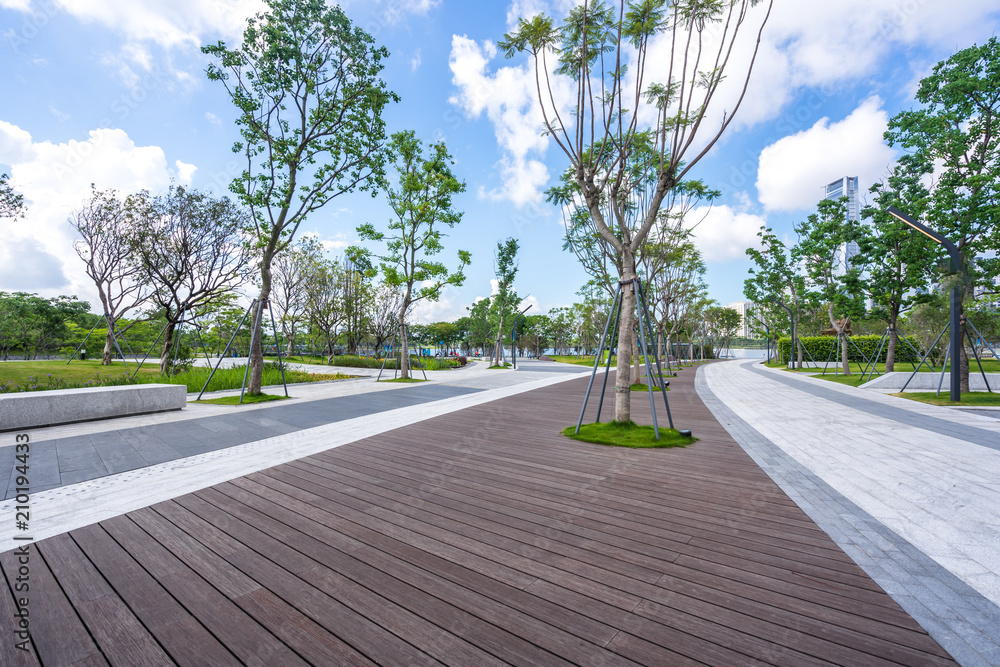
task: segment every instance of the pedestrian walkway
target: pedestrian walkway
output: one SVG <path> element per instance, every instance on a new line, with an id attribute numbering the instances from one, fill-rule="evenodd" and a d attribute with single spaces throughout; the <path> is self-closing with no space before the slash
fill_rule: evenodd
<path id="1" fill-rule="evenodd" d="M 933 406 L 764 367 L 755 362 L 711 364 L 699 377 L 699 391 L 718 419 L 763 468 L 834 540 L 963 664 L 1000 664 L 1000 421 L 971 412 Z"/>
<path id="2" fill-rule="evenodd" d="M 516 385 L 546 377 L 558 377 L 567 372 L 567 365 L 527 361 L 521 367 L 532 375 L 487 369 L 485 364 L 474 364 L 467 368 L 428 373 L 429 382 L 411 385 L 372 382 L 378 370 L 353 369 L 367 374 L 356 380 L 293 385 L 290 400 L 235 407 L 191 404 L 181 411 L 32 429 L 32 489 L 39 492 L 223 449 L 326 424 L 330 424 L 403 407 L 431 402 L 489 389 Z M 15 452 L 12 433 L 8 433 L 0 447 L 0 491 L 4 500 L 16 496 L 16 474 L 12 474 Z M 330 372 L 330 368 L 295 364 L 289 366 L 312 372 Z M 215 392 L 207 397 L 238 395 L 240 390 Z M 244 364 L 246 359 L 223 359 L 224 365 Z M 281 387 L 269 387 L 268 392 L 282 395 Z M 570 373 L 580 374 L 586 369 L 570 366 Z"/>
<path id="3" fill-rule="evenodd" d="M 0 641 L 0 664 L 183 664 L 726 665 L 951 665 L 950 656 L 803 513 L 730 437 L 697 396 L 690 368 L 671 381 L 670 401 L 677 426 L 692 429 L 700 441 L 683 449 L 627 450 L 567 440 L 558 431 L 576 421 L 587 378 L 561 374 L 314 428 L 144 469 L 141 480 L 125 473 L 40 494 L 31 500 L 39 531 L 29 548 L 32 652 L 15 651 L 12 640 Z M 9 590 L 0 599 L 0 635 L 11 638 L 15 599 Z M 20 555 L 8 550 L 0 559 L 9 586 L 20 573 Z M 636 396 L 632 414 L 642 423 L 651 421 L 649 402 Z"/>
<path id="4" fill-rule="evenodd" d="M 35 537 L 51 535 L 166 498 L 190 490 L 453 411 L 584 375 L 587 369 L 548 362 L 527 362 L 518 370 L 489 370 L 483 363 L 462 370 L 428 372 L 429 381 L 414 384 L 373 382 L 374 378 L 340 382 L 302 384 L 289 388 L 294 400 L 240 406 L 190 405 L 180 412 L 136 416 L 31 430 L 31 496 L 45 508 L 42 521 L 35 523 Z M 0 434 L 0 478 L 9 492 L 0 504 L 0 517 L 13 511 L 17 486 L 15 432 Z M 0 551 L 14 546 L 15 525 L 0 522 Z M 215 395 L 239 395 L 238 389 Z"/>

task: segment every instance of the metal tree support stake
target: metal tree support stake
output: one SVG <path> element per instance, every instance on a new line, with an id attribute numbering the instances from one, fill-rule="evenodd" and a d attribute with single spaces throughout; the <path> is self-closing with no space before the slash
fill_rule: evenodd
<path id="1" fill-rule="evenodd" d="M 202 388 L 196 400 L 200 401 L 205 391 L 211 380 L 221 364 L 222 359 L 226 356 L 232 344 L 253 308 L 256 304 L 258 300 L 254 299 L 248 307 L 245 313 L 239 324 L 236 328 L 230 340 L 221 355 L 215 367 L 210 374 Z"/>
<path id="2" fill-rule="evenodd" d="M 647 389 L 650 400 L 655 438 L 659 440 L 659 432 L 652 387 L 653 373 L 649 358 L 649 351 L 646 334 L 647 330 L 651 336 L 654 332 L 645 302 L 645 298 L 638 277 L 619 283 L 601 338 L 600 345 L 591 374 L 575 432 L 579 433 L 595 379 L 597 370 L 606 348 L 608 355 L 595 424 L 600 422 L 600 414 L 604 399 L 613 351 L 618 338 L 618 325 L 623 305 L 623 285 L 631 285 L 635 289 L 639 322 L 638 333 L 643 345 L 642 351 L 647 373 Z M 659 359 L 654 348 L 652 353 L 660 384 L 659 386 L 667 412 L 670 428 L 674 427 Z M 680 431 L 682 435 L 690 437 L 690 431 Z M 611 328 L 611 338 L 607 336 Z M 614 319 L 614 328 L 610 327 Z"/>

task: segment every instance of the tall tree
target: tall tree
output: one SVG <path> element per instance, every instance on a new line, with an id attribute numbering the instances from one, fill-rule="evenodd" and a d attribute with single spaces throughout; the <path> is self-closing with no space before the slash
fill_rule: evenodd
<path id="1" fill-rule="evenodd" d="M 801 262 L 808 275 L 807 297 L 825 306 L 831 327 L 838 335 L 841 345 L 842 366 L 844 375 L 850 375 L 850 344 L 846 331 L 849 320 L 864 314 L 864 304 L 861 298 L 862 289 L 860 279 L 861 269 L 858 265 L 845 266 L 840 252 L 846 242 L 858 241 L 860 224 L 847 218 L 846 197 L 838 201 L 823 200 L 819 203 L 817 213 L 810 215 L 807 220 L 793 227 L 800 238 L 791 252 L 793 259 Z"/>
<path id="2" fill-rule="evenodd" d="M 713 1 L 621 0 L 613 6 L 603 2 L 587 0 L 570 10 L 560 27 L 542 13 L 520 23 L 498 43 L 507 56 L 525 52 L 533 56 L 539 100 L 546 132 L 566 155 L 576 194 L 602 237 L 621 257 L 619 280 L 630 281 L 636 276 L 636 256 L 672 193 L 724 133 L 743 99 L 771 2 L 767 6 L 751 59 L 744 63 L 730 62 L 735 41 L 743 32 L 754 0 Z M 624 282 L 616 382 L 615 421 L 630 422 L 630 372 L 636 299 L 631 283 Z M 743 83 L 737 100 L 716 129 L 706 129 L 704 124 L 730 65 L 746 69 L 736 77 Z M 552 81 L 553 75 L 568 78 L 574 93 L 571 110 L 564 110 L 556 92 L 563 87 Z M 649 62 L 650 47 L 661 40 L 671 45 L 671 56 Z M 555 55 L 554 68 L 548 61 Z"/>
<path id="3" fill-rule="evenodd" d="M 982 46 L 972 46 L 937 64 L 929 76 L 921 80 L 916 97 L 922 108 L 901 112 L 891 119 L 885 136 L 891 145 L 899 145 L 913 151 L 914 159 L 923 163 L 928 170 L 937 165 L 937 180 L 931 192 L 925 215 L 931 226 L 958 246 L 965 264 L 947 282 L 957 281 L 968 298 L 974 294 L 976 283 L 984 284 L 1000 273 L 1000 258 L 983 259 L 1000 249 L 1000 95 L 1000 42 L 995 36 Z M 969 359 L 963 344 L 960 351 L 961 391 L 968 391 Z M 963 341 L 966 335 L 964 313 L 961 322 Z"/>
<path id="4" fill-rule="evenodd" d="M 398 316 L 401 296 L 399 287 L 388 282 L 384 281 L 372 290 L 368 311 L 367 330 L 370 335 L 376 356 L 382 356 L 384 346 L 392 337 L 399 327 Z"/>
<path id="5" fill-rule="evenodd" d="M 120 319 L 130 311 L 141 306 L 150 298 L 152 291 L 142 275 L 142 262 L 136 250 L 134 220 L 127 212 L 125 203 L 114 190 L 99 190 L 92 185 L 91 195 L 78 210 L 72 212 L 68 223 L 81 237 L 74 242 L 74 250 L 84 263 L 87 275 L 94 282 L 101 304 L 102 312 L 109 320 L 102 357 L 102 365 L 110 365 L 114 348 L 114 332 Z"/>
<path id="6" fill-rule="evenodd" d="M 14 190 L 9 181 L 9 176 L 5 173 L 0 173 L 0 219 L 5 218 L 15 218 L 24 214 L 24 208 L 23 195 Z"/>
<path id="7" fill-rule="evenodd" d="M 714 357 L 720 358 L 723 352 L 728 349 L 732 339 L 739 328 L 742 319 L 738 311 L 732 308 L 719 306 L 714 306 L 707 309 L 705 313 L 705 319 L 709 328 L 712 333 L 715 344 Z"/>
<path id="8" fill-rule="evenodd" d="M 518 269 L 517 253 L 519 249 L 519 242 L 512 237 L 503 242 L 498 242 L 494 260 L 495 275 L 497 283 L 497 293 L 493 301 L 497 323 L 497 330 L 492 357 L 492 364 L 501 365 L 503 354 L 502 346 L 505 321 L 512 317 L 519 301 L 516 293 L 513 289 L 513 285 Z"/>
<path id="9" fill-rule="evenodd" d="M 249 230 L 259 251 L 260 300 L 269 300 L 272 286 L 271 264 L 275 256 L 287 248 L 306 217 L 342 193 L 373 188 L 384 175 L 385 126 L 381 116 L 388 102 L 400 99 L 379 78 L 388 50 L 375 46 L 373 37 L 353 24 L 338 5 L 329 6 L 322 0 L 267 0 L 268 11 L 249 20 L 240 46 L 230 50 L 222 41 L 201 49 L 217 61 L 207 68 L 208 79 L 222 82 L 240 113 L 237 123 L 243 139 L 232 148 L 246 158 L 246 168 L 230 187 L 251 210 Z M 263 367 L 263 354 L 259 335 L 251 353 L 250 394 L 259 394 Z"/>
<path id="10" fill-rule="evenodd" d="M 661 266 L 649 283 L 650 310 L 659 334 L 665 342 L 669 353 L 673 338 L 677 336 L 678 357 L 680 357 L 680 337 L 683 331 L 688 330 L 689 341 L 696 305 L 704 298 L 707 288 L 703 280 L 706 268 L 700 252 L 687 234 L 682 234 L 679 240 L 663 244 L 654 251 Z"/>
<path id="11" fill-rule="evenodd" d="M 347 354 L 357 355 L 359 346 L 366 335 L 374 294 L 374 288 L 371 282 L 371 277 L 348 258 L 343 266 L 345 325 L 344 330 L 347 346 Z"/>
<path id="12" fill-rule="evenodd" d="M 813 308 L 807 296 L 806 281 L 801 268 L 792 257 L 786 245 L 774 234 L 772 229 L 763 225 L 757 235 L 761 239 L 760 248 L 747 248 L 746 253 L 756 265 L 749 269 L 750 277 L 744 281 L 744 295 L 755 303 L 757 316 L 775 330 L 788 329 L 793 347 L 797 349 L 797 365 L 801 366 L 803 359 L 803 348 L 799 339 L 801 319 L 811 315 Z"/>
<path id="13" fill-rule="evenodd" d="M 893 372 L 897 346 L 899 317 L 919 302 L 929 287 L 931 272 L 937 252 L 936 244 L 886 212 L 889 207 L 894 206 L 918 219 L 923 217 L 929 193 L 923 182 L 929 166 L 904 154 L 888 176 L 871 187 L 874 202 L 862 210 L 862 218 L 871 220 L 871 225 L 863 228 L 859 242 L 860 252 L 855 260 L 865 267 L 864 286 L 876 309 L 876 314 L 887 322 L 889 333 L 886 356 L 886 372 Z"/>
<path id="14" fill-rule="evenodd" d="M 173 372 L 170 366 L 177 327 L 185 320 L 194 319 L 199 311 L 219 300 L 245 280 L 250 259 L 249 251 L 240 233 L 246 226 L 246 212 L 226 197 L 216 198 L 203 192 L 172 185 L 166 194 L 154 196 L 144 193 L 130 197 L 129 208 L 133 223 L 132 251 L 139 260 L 142 279 L 152 290 L 151 299 L 166 321 L 160 356 L 160 373 Z"/>
<path id="15" fill-rule="evenodd" d="M 285 252 L 275 256 L 272 266 L 272 295 L 270 303 L 273 306 L 287 344 L 286 355 L 290 356 L 295 354 L 295 341 L 298 324 L 306 320 L 307 315 L 305 285 L 310 264 L 322 258 L 322 247 L 315 237 L 308 236 Z"/>
<path id="16" fill-rule="evenodd" d="M 394 216 L 387 224 L 389 233 L 378 231 L 370 222 L 356 228 L 361 239 L 385 243 L 384 254 L 377 254 L 386 282 L 399 287 L 402 293 L 398 315 L 402 344 L 401 378 L 409 378 L 408 344 L 404 333 L 408 314 L 412 305 L 422 300 L 437 301 L 444 287 L 450 285 L 461 286 L 465 279 L 464 269 L 471 260 L 470 252 L 458 250 L 459 267 L 451 273 L 443 263 L 434 259 L 443 249 L 444 231 L 461 221 L 462 213 L 453 210 L 453 196 L 465 191 L 465 183 L 458 180 L 451 171 L 452 158 L 443 142 L 432 144 L 426 158 L 421 143 L 412 131 L 393 133 L 387 149 L 398 178 L 398 188 L 386 187 L 385 193 Z M 360 264 L 370 264 L 372 251 L 356 247 L 349 250 L 349 255 Z"/>
<path id="17" fill-rule="evenodd" d="M 333 364 L 335 355 L 335 345 L 345 319 L 344 290 L 345 284 L 343 278 L 344 268 L 342 263 L 319 257 L 309 263 L 303 283 L 304 287 L 306 310 L 313 330 L 319 333 L 325 340 L 325 347 L 328 358 L 328 363 Z"/>

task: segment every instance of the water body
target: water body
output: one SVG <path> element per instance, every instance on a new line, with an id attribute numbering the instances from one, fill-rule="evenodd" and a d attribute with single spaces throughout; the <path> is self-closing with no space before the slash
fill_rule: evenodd
<path id="1" fill-rule="evenodd" d="M 767 350 L 763 348 L 758 349 L 746 348 L 730 348 L 728 358 L 745 359 L 762 359 L 766 357 Z"/>

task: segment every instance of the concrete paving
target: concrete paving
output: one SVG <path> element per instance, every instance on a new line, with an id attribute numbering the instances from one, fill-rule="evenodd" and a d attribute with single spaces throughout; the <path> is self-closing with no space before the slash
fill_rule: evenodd
<path id="1" fill-rule="evenodd" d="M 731 434 L 772 477 L 861 567 L 912 615 L 963 665 L 1000 664 L 1000 421 L 968 411 L 932 406 L 765 367 L 753 362 L 739 361 L 710 365 L 698 377 L 698 392 Z"/>

